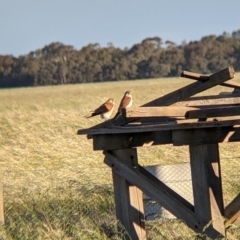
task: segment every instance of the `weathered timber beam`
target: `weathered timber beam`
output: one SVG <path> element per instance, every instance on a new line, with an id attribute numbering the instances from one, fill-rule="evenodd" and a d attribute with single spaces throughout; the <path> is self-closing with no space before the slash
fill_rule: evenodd
<path id="1" fill-rule="evenodd" d="M 116 134 L 93 135 L 93 150 L 110 150 L 130 148 L 158 145 L 167 144 L 172 144 L 176 146 L 187 145 L 194 144 L 192 145 L 200 144 L 204 144 L 220 142 L 233 142 L 240 141 L 240 127 L 225 127 L 223 128 L 215 128 L 199 129 L 177 130 L 171 130 L 151 132 L 135 133 Z"/>
<path id="2" fill-rule="evenodd" d="M 198 110 L 198 108 L 181 106 L 182 107 L 176 106 L 167 106 L 163 107 L 143 107 L 124 109 L 123 112 L 123 116 L 127 118 L 149 117 L 184 117 L 187 111 L 188 112 L 194 110 Z"/>
<path id="3" fill-rule="evenodd" d="M 238 106 L 229 106 L 227 107 L 215 108 L 197 109 L 192 109 L 186 112 L 185 117 L 189 119 L 204 118 L 218 117 L 233 116 L 240 115 L 240 107 Z"/>
<path id="4" fill-rule="evenodd" d="M 211 107 L 200 108 L 195 107 L 175 106 L 169 106 L 165 107 L 140 107 L 136 108 L 124 109 L 123 114 L 124 117 L 129 118 L 139 118 L 166 117 L 185 117 L 188 119 L 205 118 L 218 117 L 233 116 L 240 115 L 240 108 L 239 106 L 235 106 Z"/>
<path id="5" fill-rule="evenodd" d="M 201 81 L 205 81 L 209 80 L 209 75 L 204 75 L 200 74 L 187 71 L 183 71 L 181 74 L 181 77 L 183 77 L 195 80 Z M 240 89 L 240 84 L 231 80 L 229 80 L 221 84 L 220 85 L 228 87 Z"/>
<path id="6" fill-rule="evenodd" d="M 199 107 L 209 106 L 216 107 L 220 107 L 226 105 L 239 105 L 240 103 L 240 95 L 234 94 L 230 95 L 219 95 L 201 96 L 196 96 L 192 97 L 180 102 L 178 102 L 172 105 L 173 106 L 180 106 Z"/>
<path id="7" fill-rule="evenodd" d="M 207 144 L 221 142 L 233 142 L 240 141 L 240 128 L 238 127 L 225 127 L 221 128 L 217 128 L 199 129 L 177 130 L 172 131 L 172 139 L 173 145 L 177 146 L 186 145 L 190 145 Z"/>
<path id="8" fill-rule="evenodd" d="M 188 123 L 203 122 L 209 122 L 207 123 L 215 122 L 232 121 L 236 120 L 240 120 L 240 116 L 238 115 L 234 116 L 220 117 L 199 118 L 198 120 L 198 118 L 188 119 L 177 119 L 174 121 L 178 124 Z"/>
<path id="9" fill-rule="evenodd" d="M 226 119 L 228 120 L 214 121 L 204 121 L 194 122 L 188 122 L 191 120 L 182 120 L 181 119 L 182 123 L 180 121 L 176 123 L 155 124 L 151 125 L 129 126 L 124 127 L 120 126 L 114 126 L 107 128 L 96 128 L 82 129 L 78 131 L 78 134 L 85 134 L 94 135 L 105 134 L 109 134 L 113 136 L 114 134 L 133 133 L 161 131 L 169 130 L 192 129 L 202 129 L 206 128 L 227 127 L 231 126 L 238 125 L 240 124 L 240 119 Z"/>
<path id="10" fill-rule="evenodd" d="M 224 215 L 227 220 L 226 219 L 225 225 L 227 226 L 231 224 L 237 220 L 240 216 L 240 192 L 234 199 L 233 201 L 226 206 L 224 211 Z"/>
<path id="11" fill-rule="evenodd" d="M 93 140 L 93 149 L 96 150 L 109 150 L 122 149 L 138 147 L 144 146 L 148 146 L 164 144 L 168 144 L 172 143 L 172 132 L 170 131 L 157 131 L 155 132 L 136 133 L 132 133 L 113 135 L 108 134 L 102 135 L 96 135 L 92 136 Z"/>
<path id="12" fill-rule="evenodd" d="M 225 236 L 225 229 L 223 215 L 223 201 L 221 179 L 218 143 L 212 143 L 214 144 L 194 145 L 189 145 L 190 157 L 190 161 L 192 180 L 195 211 L 197 215 L 201 217 L 205 222 L 209 222 L 205 229 L 210 231 L 208 236 L 214 239 L 220 236 Z"/>
<path id="13" fill-rule="evenodd" d="M 130 168 L 121 162 L 113 153 L 109 152 L 105 152 L 105 157 L 104 162 L 110 167 L 118 174 L 132 184 L 136 186 L 140 189 L 150 197 L 155 200 L 161 205 L 173 214 L 178 218 L 183 220 L 188 226 L 196 232 L 202 232 L 203 228 L 206 223 L 201 221 L 198 217 L 193 211 L 191 203 L 183 204 L 186 200 L 176 193 L 172 194 L 172 190 L 163 183 L 157 179 L 157 183 L 153 181 L 138 171 Z"/>
<path id="14" fill-rule="evenodd" d="M 209 80 L 204 82 L 199 81 L 195 82 L 177 90 L 163 96 L 147 103 L 141 106 L 167 106 L 183 100 L 198 93 L 203 91 L 220 84 L 234 77 L 234 70 L 231 66 L 227 68 L 222 70 L 209 76 Z"/>

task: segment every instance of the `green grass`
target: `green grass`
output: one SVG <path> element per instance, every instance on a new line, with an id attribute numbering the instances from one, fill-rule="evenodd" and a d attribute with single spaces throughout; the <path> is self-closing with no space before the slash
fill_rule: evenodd
<path id="1" fill-rule="evenodd" d="M 87 140 L 86 136 L 80 136 L 76 134 L 78 129 L 90 127 L 101 122 L 100 116 L 89 119 L 83 117 L 89 110 L 93 109 L 110 97 L 114 97 L 118 105 L 125 90 L 133 90 L 134 106 L 139 106 L 171 91 L 192 82 L 191 80 L 178 78 L 100 83 L 76 85 L 53 86 L 30 88 L 0 89 L 0 170 L 4 187 L 5 226 L 0 227 L 0 239 L 117 239 L 117 222 L 115 217 L 113 197 L 111 183 L 111 171 L 103 162 L 103 155 L 101 151 L 92 151 L 92 140 Z M 220 154 L 222 162 L 224 192 L 227 203 L 239 192 L 240 188 L 236 166 L 239 161 L 239 143 L 220 144 Z M 189 161 L 188 147 L 174 147 L 169 145 L 165 146 L 144 147 L 138 149 L 139 161 L 141 165 L 169 164 Z M 162 219 L 157 222 L 147 222 L 148 239 L 192 239 L 196 235 L 179 221 Z M 227 88 L 219 86 L 208 91 L 204 94 L 216 94 L 222 91 L 228 91 Z M 240 74 L 237 74 L 234 80 L 240 82 Z M 240 232 L 234 231 L 240 238 Z"/>

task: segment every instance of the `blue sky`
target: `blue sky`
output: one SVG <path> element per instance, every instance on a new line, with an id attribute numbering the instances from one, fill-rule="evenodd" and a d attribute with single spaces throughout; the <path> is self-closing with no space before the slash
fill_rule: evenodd
<path id="1" fill-rule="evenodd" d="M 188 41 L 199 40 L 203 37 L 211 34 L 220 35 L 225 31 L 231 33 L 236 30 L 240 29 L 240 0 L 200 0 L 198 1 L 190 0 L 110 0 L 20 0 L 0 0 L 0 55 L 9 54 L 16 56 L 23 55 L 56 41 L 73 46 L 78 50 L 90 43 L 99 43 L 102 47 L 110 43 L 119 48 L 130 47 L 134 44 L 140 42 L 147 37 L 160 36 L 164 41 L 169 40 L 179 44 L 184 40 Z"/>

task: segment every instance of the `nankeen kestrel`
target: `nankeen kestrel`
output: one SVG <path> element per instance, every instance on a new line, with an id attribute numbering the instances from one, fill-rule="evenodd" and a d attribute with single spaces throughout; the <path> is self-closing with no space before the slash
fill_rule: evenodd
<path id="1" fill-rule="evenodd" d="M 119 105 L 118 110 L 118 111 L 115 117 L 117 117 L 120 113 L 121 115 L 121 110 L 126 108 L 130 108 L 132 106 L 133 100 L 131 93 L 131 91 L 126 91 L 124 94 L 124 95 Z"/>
<path id="2" fill-rule="evenodd" d="M 108 99 L 105 103 L 104 103 L 94 110 L 90 112 L 90 113 L 85 116 L 87 118 L 94 117 L 92 116 L 100 115 L 102 119 L 107 120 L 109 119 L 114 109 L 115 101 L 113 98 Z"/>

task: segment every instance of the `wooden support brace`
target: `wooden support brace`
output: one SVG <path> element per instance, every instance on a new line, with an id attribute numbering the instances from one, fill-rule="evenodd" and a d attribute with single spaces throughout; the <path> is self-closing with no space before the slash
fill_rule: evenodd
<path id="1" fill-rule="evenodd" d="M 240 216 L 240 194 L 238 194 L 231 203 L 229 203 L 228 207 L 227 205 L 224 211 L 224 215 L 227 220 L 226 219 L 225 226 L 227 226 L 231 224 L 237 220 Z"/>
<path id="2" fill-rule="evenodd" d="M 150 197 L 158 202 L 158 203 L 169 211 L 178 218 L 182 220 L 192 229 L 196 232 L 202 232 L 205 222 L 193 212 L 193 206 L 187 201 L 155 177 L 140 166 L 139 165 L 139 170 L 132 168 L 122 163 L 122 159 L 115 155 L 115 152 L 109 151 L 105 152 L 106 156 L 104 161 L 108 166 L 112 168 L 114 172 L 115 172 L 127 181 L 136 186 L 144 192 Z"/>
<path id="3" fill-rule="evenodd" d="M 240 141 L 240 127 L 225 127 L 221 128 L 194 129 L 176 130 L 171 130 L 151 132 L 136 133 L 114 134 L 96 135 L 92 136 L 93 140 L 93 150 L 112 150 L 147 146 L 166 144 L 173 144 L 174 146 L 189 145 L 194 145 L 214 143 L 221 142 L 233 142 Z"/>
<path id="4" fill-rule="evenodd" d="M 96 150 L 110 150 L 123 149 L 137 147 L 145 146 L 149 146 L 163 144 L 167 144 L 172 143 L 172 132 L 170 131 L 154 131 L 156 132 L 136 133 L 130 133 L 114 135 L 115 134 L 101 135 L 94 135 L 93 138 L 93 149 Z"/>
<path id="5" fill-rule="evenodd" d="M 112 171 L 114 190 L 115 203 L 116 211 L 116 217 L 122 224 L 125 228 L 126 232 L 124 232 L 124 239 L 129 240 L 145 240 L 146 238 L 145 224 L 144 213 L 142 192 L 135 186 L 132 185 L 116 171 Z M 123 150 L 115 150 L 114 153 L 117 159 L 121 159 L 122 163 L 123 163 L 130 168 L 138 171 L 138 161 L 137 156 L 136 149 L 127 149 Z M 109 154 L 106 154 L 105 161 L 109 158 Z M 119 230 L 122 232 L 122 229 Z"/>
<path id="6" fill-rule="evenodd" d="M 177 146 L 186 145 L 194 145 L 205 144 L 223 142 L 233 142 L 240 141 L 240 128 L 238 127 L 225 127 L 224 128 L 220 128 L 198 129 L 178 130 L 174 130 L 172 133 L 172 139 L 173 145 Z"/>
<path id="7" fill-rule="evenodd" d="M 225 229 L 223 215 L 223 201 L 221 180 L 221 176 L 219 159 L 218 144 L 214 143 L 215 144 L 195 145 L 189 145 L 190 153 L 190 160 L 192 179 L 195 211 L 196 215 L 203 219 L 207 224 L 204 231 L 209 230 L 208 236 L 212 238 L 216 238 L 220 236 L 225 236 Z"/>

